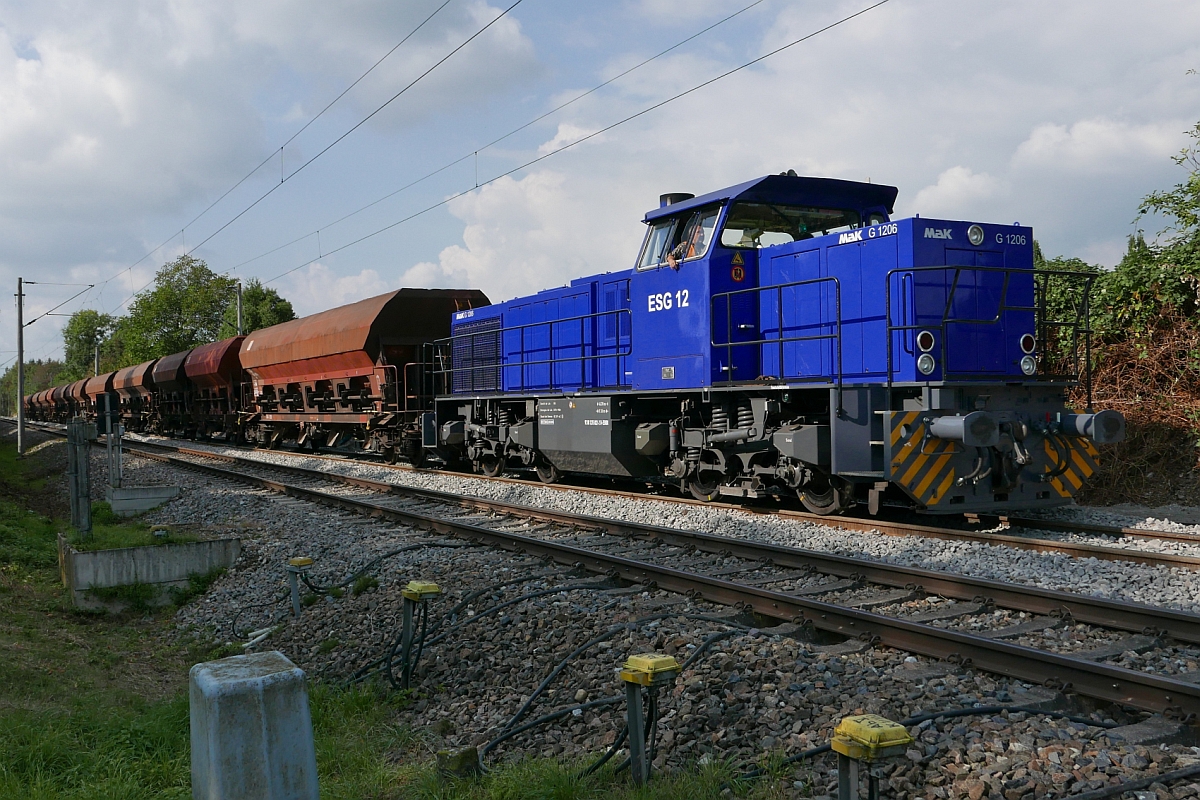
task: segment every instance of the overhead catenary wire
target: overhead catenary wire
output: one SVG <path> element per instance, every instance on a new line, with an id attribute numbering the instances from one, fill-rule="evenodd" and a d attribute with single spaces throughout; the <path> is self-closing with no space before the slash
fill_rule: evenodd
<path id="1" fill-rule="evenodd" d="M 178 236 L 183 236 L 186 229 L 201 219 L 218 204 L 271 161 L 278 155 L 282 156 L 283 149 L 293 141 L 321 117 L 340 100 L 410 39 L 448 5 L 451 0 L 445 0 L 438 7 L 324 107 L 286 140 L 277 149 L 273 149 L 262 161 L 183 226 L 181 230 L 173 233 L 159 245 L 146 253 L 134 263 L 103 281 L 102 287 L 121 275 L 131 271 L 146 259 L 160 250 Z M 281 183 L 287 179 L 281 176 Z"/>
<path id="2" fill-rule="evenodd" d="M 475 158 L 475 188 L 479 188 L 478 171 L 478 155 L 522 131 L 583 99 L 660 58 L 674 51 L 759 5 L 766 0 L 756 0 L 711 24 L 652 56 L 622 71 L 608 79 L 562 103 L 485 144 L 366 204 L 316 229 L 241 262 L 230 268 L 227 272 L 232 272 L 246 265 L 291 246 L 345 221 L 469 159 Z"/>
<path id="3" fill-rule="evenodd" d="M 231 225 L 269 196 L 285 183 L 313 163 L 443 64 L 512 11 L 522 0 L 516 0 L 511 5 L 407 84 L 399 91 L 307 160 L 267 191 L 189 250 L 188 255 L 194 252 Z"/>
<path id="4" fill-rule="evenodd" d="M 503 179 L 663 107 L 667 105 L 837 27 L 890 2 L 890 0 L 878 0 L 872 4 L 772 50 L 621 119 L 559 147 L 540 155 L 487 180 L 480 182 L 478 186 L 458 192 L 396 221 L 326 252 L 325 257 L 350 248 L 443 206 L 474 191 Z M 264 282 L 268 285 L 313 263 L 310 259 Z"/>

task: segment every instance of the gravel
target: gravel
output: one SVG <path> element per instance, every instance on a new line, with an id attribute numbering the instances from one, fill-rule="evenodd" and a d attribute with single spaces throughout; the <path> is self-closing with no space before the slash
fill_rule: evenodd
<path id="1" fill-rule="evenodd" d="M 536 703 L 527 718 L 620 693 L 614 670 L 632 653 L 661 649 L 683 660 L 716 631 L 729 631 L 664 695 L 656 766 L 667 771 L 725 758 L 750 767 L 769 752 L 789 755 L 827 742 L 837 721 L 851 713 L 877 713 L 896 720 L 931 710 L 1047 698 L 1046 691 L 886 648 L 818 643 L 791 625 L 755 631 L 725 608 L 661 592 L 611 588 L 594 576 L 569 576 L 559 567 L 481 547 L 424 547 L 390 557 L 373 572 L 379 582 L 358 593 L 320 596 L 293 620 L 285 603 L 272 603 L 285 589 L 284 561 L 299 554 L 314 557 L 313 582 L 339 582 L 378 556 L 405 545 L 433 541 L 425 534 L 138 458 L 126 457 L 126 479 L 133 484 L 179 484 L 182 496 L 145 516 L 145 521 L 242 536 L 244 556 L 210 590 L 177 612 L 177 637 L 238 644 L 230 629 L 238 610 L 258 602 L 237 620 L 240 634 L 272 624 L 278 627 L 258 649 L 280 649 L 315 678 L 343 682 L 388 649 L 398 633 L 401 587 L 410 579 L 434 580 L 446 590 L 430 607 L 436 620 L 474 591 L 522 577 L 520 585 L 485 591 L 442 628 L 455 630 L 442 645 L 428 647 L 414 676 L 416 691 L 396 721 L 419 732 L 429 751 L 491 741 L 566 653 L 617 624 L 629 626 L 574 660 Z M 1193 574 L 1110 562 L 1095 563 L 1007 548 L 851 533 L 805 522 L 719 509 L 641 501 L 310 458 L 308 466 L 430 488 L 842 552 L 1070 589 L 1108 581 L 1114 595 L 1147 597 L 1175 586 L 1181 607 L 1194 604 Z M 1200 762 L 1200 750 L 1183 746 L 1130 746 L 1101 727 L 1015 712 L 932 722 L 910 729 L 916 740 L 905 755 L 882 765 L 884 796 L 920 798 L 999 797 L 1014 800 L 1080 792 Z M 592 760 L 615 739 L 621 729 L 622 704 L 592 709 L 512 738 L 488 755 L 490 762 L 544 754 Z M 836 795 L 836 761 L 825 755 L 798 766 L 781 787 L 781 798 Z M 1200 651 L 1158 646 L 1117 656 L 1122 666 L 1167 674 L 1196 671 Z M 1094 645 L 1108 633 L 1078 624 L 1026 636 L 1020 643 L 1064 651 Z M 934 624 L 968 629 L 1020 622 L 1026 615 L 1000 609 Z M 560 590 L 516 603 L 493 615 L 484 612 L 521 594 L 556 588 Z M 1200 786 L 1186 783 L 1159 797 L 1197 796 Z M 1123 723 L 1140 719 L 1108 709 L 1091 713 L 1097 724 L 1112 713 Z M 910 614 L 929 609 L 938 597 L 907 602 Z M 262 460 L 295 463 L 291 456 L 256 452 Z M 672 615 L 635 625 L 636 619 Z"/>
<path id="2" fill-rule="evenodd" d="M 369 463 L 228 448 L 217 445 L 194 445 L 198 449 L 234 454 L 274 464 L 299 466 L 404 485 L 564 511 L 752 539 L 823 551 L 1036 586 L 1195 611 L 1200 610 L 1200 573 L 1190 570 L 1093 559 L 970 542 L 889 536 L 842 530 L 795 518 L 650 499 L 635 499 L 528 484 L 488 481 L 469 476 L 389 468 Z M 1100 537 L 1106 545 L 1200 556 L 1200 545 L 1169 541 Z M 1074 520 L 1113 525 L 1117 514 L 1073 507 L 1055 511 L 1056 516 L 1075 514 Z M 1095 542 L 1098 538 L 1033 530 L 1032 536 Z M 1179 526 L 1186 532 L 1200 534 L 1200 526 Z"/>

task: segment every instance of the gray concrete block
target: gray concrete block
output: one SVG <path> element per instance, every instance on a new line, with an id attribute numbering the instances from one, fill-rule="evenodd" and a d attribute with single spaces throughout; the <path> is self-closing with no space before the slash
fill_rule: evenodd
<path id="1" fill-rule="evenodd" d="M 65 585 L 72 590 L 73 599 L 77 607 L 98 607 L 88 594 L 89 589 L 148 584 L 163 586 L 181 586 L 187 584 L 189 576 L 206 574 L 215 569 L 232 567 L 240 555 L 240 539 L 233 538 L 92 551 L 75 551 L 60 535 L 59 540 L 60 568 Z"/>
<path id="2" fill-rule="evenodd" d="M 252 797 L 256 800 L 319 800 L 318 783 L 312 726 L 304 673 L 278 651 L 228 658 L 195 665 L 190 672 L 190 698 L 192 795 L 195 800 L 232 800 Z"/>
<path id="3" fill-rule="evenodd" d="M 115 514 L 125 517 L 132 516 L 157 507 L 179 495 L 181 489 L 176 486 L 161 486 L 127 487 L 114 488 L 110 486 L 106 488 L 106 498 Z"/>
<path id="4" fill-rule="evenodd" d="M 1068 704 L 1066 697 L 1059 692 L 1036 686 L 1027 688 L 1016 686 L 1009 689 L 1010 702 L 1012 705 L 1041 710 L 1064 710 Z"/>
<path id="5" fill-rule="evenodd" d="M 1189 744 L 1195 739 L 1187 725 L 1156 715 L 1140 722 L 1106 730 L 1103 734 L 1113 741 L 1128 745 Z"/>

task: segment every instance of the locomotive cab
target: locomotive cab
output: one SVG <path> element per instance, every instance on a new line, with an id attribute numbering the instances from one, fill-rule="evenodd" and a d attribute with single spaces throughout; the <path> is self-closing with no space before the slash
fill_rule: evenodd
<path id="1" fill-rule="evenodd" d="M 897 188 L 830 179 L 799 177 L 793 173 L 765 177 L 698 197 L 680 194 L 662 195 L 660 207 L 644 215 L 648 228 L 631 279 L 633 328 L 647 337 L 639 341 L 638 354 L 632 366 L 633 389 L 666 389 L 763 380 L 761 349 L 753 345 L 761 340 L 759 288 L 761 250 L 888 221 L 897 193 Z"/>

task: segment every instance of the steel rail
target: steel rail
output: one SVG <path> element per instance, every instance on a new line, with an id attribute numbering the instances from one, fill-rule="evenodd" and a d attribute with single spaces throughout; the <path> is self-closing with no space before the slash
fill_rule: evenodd
<path id="1" fill-rule="evenodd" d="M 970 531 L 874 518 L 818 515 L 791 509 L 774 509 L 751 505 L 700 501 L 689 498 L 652 495 L 623 490 L 564 484 L 544 484 L 516 478 L 490 477 L 471 474 L 472 479 L 565 491 L 573 491 L 606 496 L 738 511 L 753 514 L 771 514 L 786 518 L 798 519 L 837 529 L 894 536 L 915 536 L 954 541 L 966 541 L 1044 552 L 1056 552 L 1080 558 L 1141 563 L 1145 565 L 1200 570 L 1200 557 L 996 533 Z M 1185 542 L 1200 546 L 1200 536 L 1185 533 L 1015 517 L 999 517 L 998 521 L 1011 527 L 1128 538 Z M 239 458 L 235 456 L 188 449 L 184 446 L 138 441 L 140 445 L 193 453 L 215 458 Z M 463 473 L 400 465 L 365 462 L 374 467 L 413 472 L 433 472 L 462 477 Z M 344 463 L 355 463 L 355 459 L 312 453 L 277 452 L 282 455 Z M 64 435 L 61 431 L 32 424 L 35 428 L 57 435 Z M 235 446 L 222 442 L 225 447 Z"/>
<path id="2" fill-rule="evenodd" d="M 950 573 L 757 541 L 547 509 L 336 474 L 297 466 L 279 465 L 227 454 L 214 454 L 188 448 L 154 444 L 162 449 L 235 463 L 246 467 L 274 469 L 308 478 L 350 485 L 383 493 L 508 514 L 604 532 L 616 536 L 654 540 L 715 554 L 728 554 L 785 567 L 803 569 L 890 586 L 908 588 L 949 598 L 980 601 L 1011 609 L 1066 617 L 1081 622 L 1136 632 L 1149 632 L 1188 642 L 1200 643 L 1200 615 L 1169 609 Z M 130 453 L 146 455 L 126 446 Z"/>
<path id="3" fill-rule="evenodd" d="M 1190 721 L 1200 718 L 1200 685 L 1081 659 L 818 601 L 566 544 L 386 506 L 360 498 L 350 498 L 161 454 L 144 453 L 140 455 L 192 470 L 239 481 L 320 504 L 542 558 L 656 588 L 676 592 L 811 627 L 977 668 L 1016 679 L 1044 684 L 1103 700 L 1159 712 Z"/>

